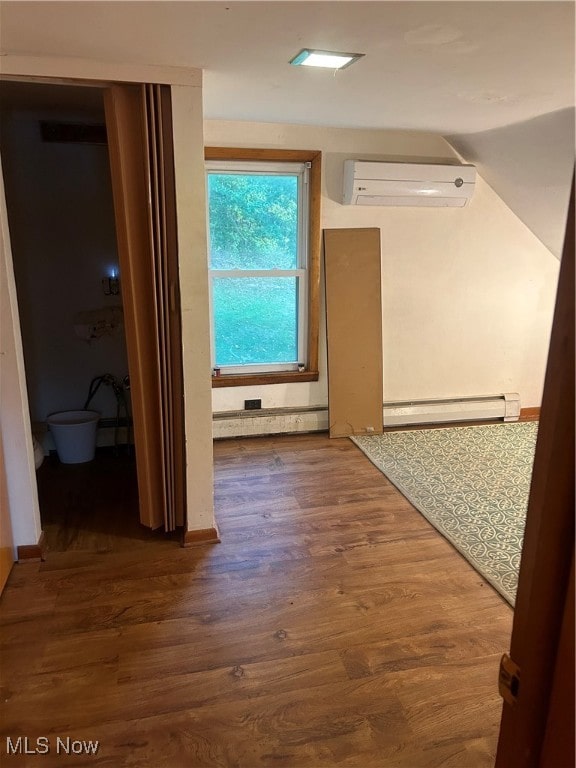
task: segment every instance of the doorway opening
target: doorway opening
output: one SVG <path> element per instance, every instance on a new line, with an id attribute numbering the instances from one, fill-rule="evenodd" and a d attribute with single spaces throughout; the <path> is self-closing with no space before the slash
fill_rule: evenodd
<path id="1" fill-rule="evenodd" d="M 139 502 L 130 395 L 130 377 L 123 318 L 122 277 L 120 273 L 102 88 L 3 81 L 0 87 L 1 120 L 0 143 L 22 335 L 31 423 L 35 445 L 40 512 L 47 550 L 58 551 L 77 549 L 97 551 L 135 546 L 137 542 L 165 539 L 164 531 L 153 532 L 139 523 Z M 51 413 L 86 409 L 99 413 L 94 460 L 88 462 L 62 463 L 46 420 Z"/>

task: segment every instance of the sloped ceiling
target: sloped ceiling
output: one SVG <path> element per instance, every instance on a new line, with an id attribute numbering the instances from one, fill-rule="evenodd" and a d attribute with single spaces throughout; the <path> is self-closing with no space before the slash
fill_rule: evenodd
<path id="1" fill-rule="evenodd" d="M 573 109 L 565 109 L 508 126 L 479 133 L 449 136 L 448 140 L 465 160 L 476 165 L 478 171 L 509 207 L 559 259 L 561 255 L 575 155 L 575 114 Z"/>
<path id="2" fill-rule="evenodd" d="M 206 118 L 393 130 L 427 131 L 449 136 L 466 159 L 475 162 L 495 190 L 547 245 L 557 251 L 566 205 L 566 146 L 575 139 L 566 111 L 574 107 L 574 2 L 550 0 L 419 2 L 295 1 L 113 2 L 16 2 L 1 0 L 0 5 L 0 49 L 3 54 L 78 57 L 130 63 L 143 63 L 201 68 L 204 73 L 204 105 Z M 290 67 L 288 62 L 303 46 L 365 53 L 360 62 L 338 73 Z M 548 189 L 557 193 L 542 195 L 544 163 L 539 161 L 546 145 L 555 159 L 545 167 Z"/>

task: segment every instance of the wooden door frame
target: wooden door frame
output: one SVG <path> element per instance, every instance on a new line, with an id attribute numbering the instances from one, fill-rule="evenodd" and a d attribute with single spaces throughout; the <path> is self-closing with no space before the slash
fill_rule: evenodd
<path id="1" fill-rule="evenodd" d="M 9 74 L 2 73 L 2 79 L 16 82 L 48 85 L 96 88 L 102 91 L 103 96 L 113 88 L 125 86 L 130 87 L 146 85 L 136 75 L 130 76 L 120 82 L 111 80 L 101 80 L 97 77 L 101 71 L 106 73 L 106 65 L 90 62 L 88 67 L 94 70 L 85 77 L 63 77 L 55 75 Z M 175 470 L 182 498 L 179 508 L 181 513 L 178 523 L 183 524 L 185 532 L 187 527 L 187 508 L 185 492 L 185 472 L 186 460 L 184 438 L 178 441 L 178 455 L 175 459 L 175 465 L 179 463 Z M 128 292 L 122 296 L 124 305 L 128 300 L 132 307 L 132 316 L 136 318 L 146 316 L 146 308 L 138 303 L 138 294 L 134 292 Z M 179 70 L 175 73 L 180 84 L 185 85 L 197 84 L 197 70 Z M 172 368 L 173 377 L 180 377 L 177 387 L 183 394 L 183 375 L 181 354 Z M 135 327 L 126 322 L 125 326 L 127 347 L 136 348 L 135 339 Z M 152 490 L 151 494 L 147 494 L 148 506 L 158 503 L 159 495 Z M 171 274 L 177 274 L 178 270 L 177 264 L 166 265 Z M 117 229 L 122 227 L 115 209 L 115 225 Z M 154 334 L 155 348 L 154 354 L 158 353 L 158 336 Z M 133 416 L 138 414 L 140 419 L 144 419 L 144 412 L 133 411 Z M 150 520 L 145 523 L 151 527 L 157 527 L 157 522 Z M 169 303 L 174 301 L 174 294 L 166 299 Z M 133 363 L 139 357 L 133 353 L 131 357 Z M 158 78 L 152 76 L 150 80 L 158 83 Z M 167 78 L 161 77 L 160 82 L 166 82 Z M 129 258 L 130 254 L 125 254 L 124 258 Z M 149 485 L 147 477 L 144 485 Z M 165 142 L 169 139 L 164 136 Z M 150 75 L 155 71 L 151 69 Z"/>
<path id="2" fill-rule="evenodd" d="M 569 751 L 574 749 L 574 689 L 559 688 L 554 682 L 563 676 L 574 674 L 574 648 L 567 648 L 565 627 L 571 620 L 570 589 L 573 594 L 574 522 L 574 294 L 575 202 L 573 181 L 549 352 L 524 539 L 510 649 L 510 656 L 520 669 L 517 699 L 514 704 L 504 703 L 496 763 L 496 768 L 562 768 L 575 765 Z M 565 738 L 564 750 L 567 762 L 550 762 L 550 756 L 561 752 L 562 746 L 552 742 L 547 730 L 554 729 L 555 738 Z M 564 702 L 564 707 L 558 707 L 558 695 Z"/>

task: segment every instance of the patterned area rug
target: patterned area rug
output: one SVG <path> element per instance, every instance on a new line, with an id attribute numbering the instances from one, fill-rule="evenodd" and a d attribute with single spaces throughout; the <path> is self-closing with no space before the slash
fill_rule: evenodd
<path id="1" fill-rule="evenodd" d="M 351 438 L 367 456 L 407 498 L 504 597 L 510 604 L 514 605 L 538 424 L 534 422 L 391 432 L 383 435 L 359 436 Z"/>

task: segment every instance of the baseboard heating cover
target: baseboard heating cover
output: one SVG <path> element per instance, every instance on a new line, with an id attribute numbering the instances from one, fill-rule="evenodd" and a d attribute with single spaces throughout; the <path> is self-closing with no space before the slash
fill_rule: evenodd
<path id="1" fill-rule="evenodd" d="M 384 403 L 384 426 L 402 426 L 414 424 L 422 424 L 473 421 L 481 421 L 499 419 L 506 421 L 518 421 L 520 414 L 520 398 L 518 393 L 507 393 L 498 395 L 419 401 L 388 403 Z"/>
<path id="2" fill-rule="evenodd" d="M 307 407 L 275 408 L 252 411 L 227 411 L 213 414 L 213 435 L 214 439 L 233 437 L 326 431 L 329 427 L 328 420 L 328 410 L 326 406 L 311 406 Z"/>
<path id="3" fill-rule="evenodd" d="M 384 426 L 402 426 L 439 423 L 494 420 L 517 421 L 520 415 L 520 399 L 517 393 L 508 393 L 499 395 L 418 401 L 393 402 L 383 403 Z M 323 406 L 276 408 L 253 411 L 230 411 L 213 413 L 213 435 L 215 439 L 235 437 L 327 431 L 329 427 L 328 407 Z"/>

